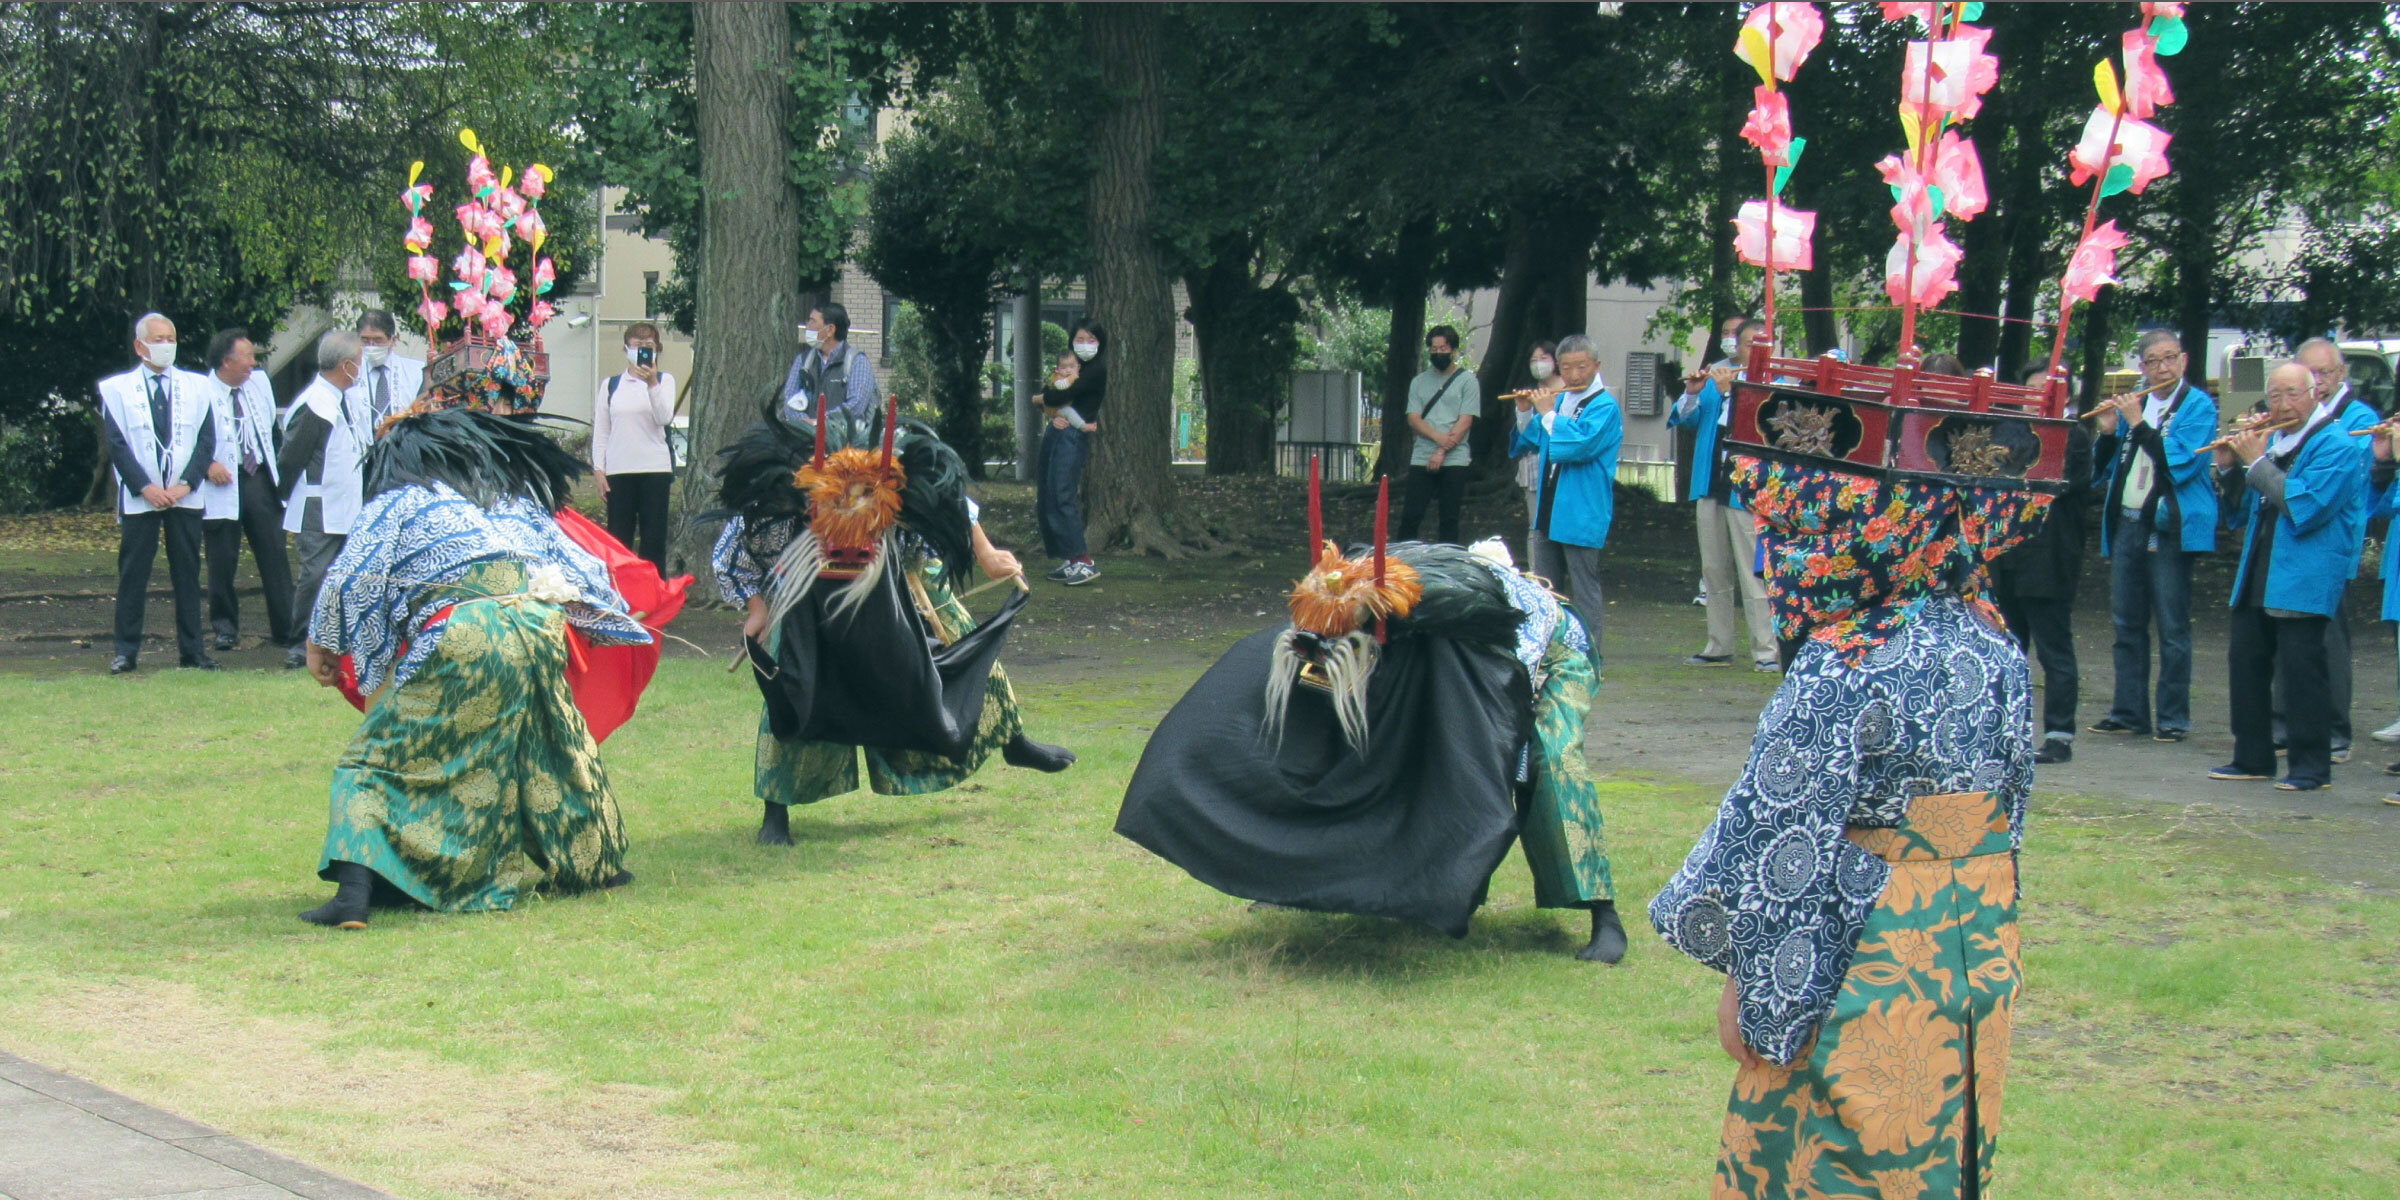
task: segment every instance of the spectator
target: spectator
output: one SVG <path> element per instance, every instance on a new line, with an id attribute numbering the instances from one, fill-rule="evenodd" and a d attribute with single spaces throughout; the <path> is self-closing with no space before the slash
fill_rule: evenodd
<path id="1" fill-rule="evenodd" d="M 1429 368 L 1412 379 L 1407 398 L 1407 422 L 1414 435 L 1398 536 L 1403 539 L 1416 539 L 1428 503 L 1439 497 L 1438 541 L 1460 543 L 1460 511 L 1469 474 L 1470 450 L 1466 440 L 1480 405 L 1479 384 L 1458 358 L 1459 336 L 1454 328 L 1440 324 L 1426 334 Z"/>
<path id="2" fill-rule="evenodd" d="M 1561 392 L 1534 400 L 1535 418 L 1526 424 L 1519 440 L 1539 452 L 1537 528 L 1548 541 L 1549 561 L 1535 564 L 1537 572 L 1565 586 L 1590 635 L 1595 668 L 1599 665 L 1604 602 L 1597 564 L 1613 519 L 1613 491 L 1622 439 L 1622 410 L 1599 376 L 1595 345 L 1580 333 L 1561 340 L 1556 349 Z"/>
<path id="3" fill-rule="evenodd" d="M 1046 577 L 1072 587 L 1088 583 L 1101 574 L 1088 551 L 1080 494 L 1091 438 L 1101 430 L 1097 417 L 1106 397 L 1108 366 L 1105 354 L 1107 339 L 1102 325 L 1088 319 L 1077 323 L 1070 335 L 1070 351 L 1059 358 L 1049 387 L 1039 397 L 1047 424 L 1036 452 L 1037 520 L 1047 554 L 1063 561 Z"/>
<path id="4" fill-rule="evenodd" d="M 206 550 L 208 613 L 218 651 L 234 650 L 239 638 L 239 603 L 236 580 L 243 540 L 246 535 L 261 582 L 270 644 L 288 648 L 299 644 L 305 631 L 294 622 L 292 584 L 283 528 L 283 509 L 277 498 L 276 403 L 267 374 L 256 370 L 256 348 L 243 328 L 220 330 L 208 344 L 203 391 L 212 403 L 218 449 L 204 488 L 203 536 Z"/>
<path id="5" fill-rule="evenodd" d="M 389 312 L 372 308 L 362 313 L 354 326 L 362 346 L 361 376 L 355 385 L 377 431 L 385 420 L 413 404 L 422 390 L 427 366 L 424 361 L 395 354 L 396 323 Z"/>
<path id="6" fill-rule="evenodd" d="M 2289 427 L 2237 432 L 2215 449 L 2215 475 L 2228 525 L 2244 528 L 2242 559 L 2233 584 L 2229 663 L 2234 759 L 2209 773 L 2219 780 L 2265 780 L 2275 769 L 2270 707 L 2273 680 L 2280 677 L 2287 702 L 2288 765 L 2278 790 L 2315 791 L 2332 783 L 2325 627 L 2353 570 L 2366 513 L 2367 455 L 2331 410 L 2319 404 L 2315 378 L 2306 366 L 2293 360 L 2277 367 L 2268 377 L 2269 420 Z"/>
<path id="7" fill-rule="evenodd" d="M 2037 764 L 2071 762 L 2079 691 L 2079 669 L 2073 637 L 2072 616 L 2086 544 L 2086 510 L 2091 502 L 2092 440 L 2085 423 L 2078 421 L 2069 428 L 2064 490 L 2054 498 L 2048 515 L 2033 537 L 2006 552 L 1991 563 L 1992 593 L 2011 633 L 2029 655 L 2037 656 L 2043 669 L 2043 742 L 2034 759 Z M 2037 368 L 2026 377 L 2027 386 L 2041 386 L 2047 369 Z"/>
<path id="8" fill-rule="evenodd" d="M 1739 360 L 1750 340 L 1766 334 L 1765 322 L 1737 316 L 1724 321 L 1719 346 L 1723 357 L 1705 371 L 1686 377 L 1684 394 L 1672 411 L 1668 424 L 1697 431 L 1688 499 L 1694 504 L 1703 576 L 1702 594 L 1707 610 L 1707 641 L 1703 649 L 1685 660 L 1686 665 L 1702 667 L 1729 666 L 1745 633 L 1754 670 L 1771 673 L 1780 669 L 1780 654 L 1766 588 L 1760 573 L 1756 520 L 1731 497 L 1727 473 L 1726 434 L 1730 427 L 1734 383 L 1745 377 Z"/>
<path id="9" fill-rule="evenodd" d="M 284 529 L 293 534 L 293 549 L 299 561 L 293 612 L 301 629 L 310 623 L 328 568 L 340 552 L 363 505 L 363 458 L 372 440 L 374 427 L 365 390 L 356 386 L 362 375 L 363 342 L 358 334 L 335 331 L 322 336 L 316 349 L 318 372 L 285 413 L 278 467 L 285 510 Z M 289 670 L 308 666 L 305 640 L 291 648 L 284 663 Z"/>
<path id="10" fill-rule="evenodd" d="M 851 320 L 844 305 L 828 302 L 811 309 L 800 331 L 807 348 L 793 361 L 784 388 L 786 417 L 814 415 L 817 396 L 836 396 L 838 405 L 856 419 L 867 420 L 880 401 L 873 366 L 867 355 L 848 343 Z"/>
<path id="11" fill-rule="evenodd" d="M 2190 735 L 2191 600 L 2192 556 L 2214 549 L 2219 506 L 2200 450 L 2217 437 L 2218 409 L 2214 399 L 2184 379 L 2186 356 L 2175 334 L 2155 330 L 2139 339 L 2144 390 L 2106 400 L 2094 410 L 2095 470 L 2107 463 L 2107 477 L 2100 497 L 2103 556 L 2110 558 L 2115 690 L 2111 711 L 2089 730 L 2114 734 L 2149 734 L 2161 742 L 2180 742 Z M 2158 672 L 2154 706 L 2150 686 L 2150 621 L 2158 625 Z"/>
<path id="12" fill-rule="evenodd" d="M 197 491 L 215 457 L 214 413 L 200 377 L 174 367 L 178 343 L 174 322 L 153 311 L 134 322 L 132 341 L 141 365 L 98 383 L 106 449 L 119 483 L 120 540 L 111 675 L 126 674 L 137 669 L 151 574 L 163 534 L 169 567 L 181 667 L 218 670 L 204 648 L 201 587 L 202 499 Z"/>
<path id="13" fill-rule="evenodd" d="M 1517 464 L 1516 481 L 1524 496 L 1528 520 L 1528 531 L 1524 561 L 1528 570 L 1539 573 L 1541 562 L 1547 557 L 1547 540 L 1538 529 L 1539 475 L 1539 455 L 1522 440 L 1523 429 L 1538 415 L 1534 412 L 1534 400 L 1538 395 L 1554 401 L 1563 384 L 1556 372 L 1556 344 L 1548 339 L 1535 342 L 1530 352 L 1529 371 L 1533 386 L 1515 393 L 1516 412 L 1515 427 L 1519 436 L 1512 444 Z"/>
<path id="14" fill-rule="evenodd" d="M 674 415 L 675 385 L 672 375 L 659 369 L 660 333 L 654 323 L 638 322 L 628 326 L 623 337 L 627 367 L 603 382 L 595 404 L 592 426 L 592 464 L 595 483 L 606 503 L 607 526 L 611 535 L 666 573 L 665 554 L 673 465 L 666 430 Z"/>

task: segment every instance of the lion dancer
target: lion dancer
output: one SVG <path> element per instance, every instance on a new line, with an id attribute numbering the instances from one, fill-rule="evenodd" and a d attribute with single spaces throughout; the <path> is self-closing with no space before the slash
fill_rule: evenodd
<path id="1" fill-rule="evenodd" d="M 1116 830 L 1222 892 L 1276 906 L 1413 920 L 1462 937 L 1500 862 L 1521 838 L 1540 907 L 1589 910 L 1592 933 L 1577 958 L 1614 964 L 1627 947 L 1615 905 L 1597 792 L 1583 755 L 1583 728 L 1595 687 L 1590 638 L 1580 614 L 1513 566 L 1497 538 L 1470 549 L 1412 542 L 1384 546 L 1388 497 L 1379 498 L 1375 543 L 1346 557 L 1324 537 L 1313 471 L 1309 514 L 1316 562 L 1290 595 L 1291 624 L 1247 637 L 1205 674 L 1154 731 L 1125 797 Z"/>
<path id="2" fill-rule="evenodd" d="M 965 465 L 928 427 L 898 418 L 895 404 L 871 423 L 838 411 L 822 422 L 793 422 L 771 414 L 724 451 L 720 496 L 727 521 L 711 556 L 722 596 L 745 609 L 744 637 L 764 702 L 756 754 L 755 792 L 764 804 L 759 844 L 790 845 L 789 809 L 857 790 L 862 749 L 870 788 L 880 795 L 920 795 L 952 788 L 976 772 L 996 749 L 1008 765 L 1056 773 L 1076 761 L 1073 752 L 1027 738 L 1017 698 L 997 660 L 1009 623 L 1025 601 L 1018 559 L 989 542 L 965 488 Z M 979 624 L 961 601 L 963 569 L 970 560 L 990 578 L 1019 584 L 1003 611 Z"/>

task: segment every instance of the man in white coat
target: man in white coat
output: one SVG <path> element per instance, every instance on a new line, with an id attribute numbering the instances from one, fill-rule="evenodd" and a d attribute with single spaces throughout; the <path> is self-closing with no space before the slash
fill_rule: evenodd
<path id="1" fill-rule="evenodd" d="M 285 507 L 283 528 L 293 534 L 293 549 L 299 563 L 292 612 L 303 633 L 331 563 L 340 552 L 363 503 L 363 459 L 372 440 L 375 421 L 367 406 L 367 394 L 355 386 L 361 375 L 362 342 L 358 334 L 334 330 L 320 338 L 316 356 L 318 373 L 286 411 L 278 470 Z M 306 667 L 305 639 L 294 643 L 285 659 L 287 670 Z"/>
<path id="2" fill-rule="evenodd" d="M 362 347 L 361 372 L 351 387 L 372 417 L 372 423 L 378 431 L 383 421 L 413 404 L 422 385 L 427 367 L 424 361 L 399 355 L 395 347 L 396 325 L 390 312 L 370 308 L 361 314 L 354 328 Z"/>
<path id="3" fill-rule="evenodd" d="M 98 383 L 106 448 L 119 484 L 120 542 L 111 675 L 135 671 L 141 647 L 149 581 L 162 535 L 166 545 L 181 666 L 204 669 L 219 667 L 203 648 L 201 576 L 202 500 L 197 490 L 214 458 L 216 430 L 199 375 L 174 368 L 178 342 L 174 322 L 153 311 L 134 322 L 133 344 L 142 364 Z"/>
<path id="4" fill-rule="evenodd" d="M 201 491 L 208 580 L 208 613 L 216 651 L 234 650 L 239 638 L 239 600 L 235 581 L 245 536 L 260 576 L 268 622 L 268 641 L 279 646 L 297 645 L 304 630 L 295 629 L 292 610 L 292 581 L 286 550 L 276 457 L 277 408 L 268 376 L 257 369 L 256 346 L 243 328 L 229 328 L 214 334 L 205 356 L 204 392 L 212 403 L 218 450 Z"/>

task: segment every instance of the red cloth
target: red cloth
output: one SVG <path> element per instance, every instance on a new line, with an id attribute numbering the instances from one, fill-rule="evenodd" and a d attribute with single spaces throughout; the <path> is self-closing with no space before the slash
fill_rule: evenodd
<path id="1" fill-rule="evenodd" d="M 633 714 L 661 656 L 662 646 L 656 635 L 679 614 L 694 576 L 686 575 L 666 580 L 655 565 L 633 553 L 604 529 L 570 508 L 554 514 L 559 527 L 570 539 L 602 561 L 632 615 L 655 635 L 648 645 L 594 645 L 571 626 L 568 631 L 570 655 L 566 678 L 596 742 L 603 741 Z M 339 691 L 362 712 L 367 702 L 359 690 L 351 656 L 343 655 Z M 446 607 L 433 620 L 443 619 L 449 611 Z"/>

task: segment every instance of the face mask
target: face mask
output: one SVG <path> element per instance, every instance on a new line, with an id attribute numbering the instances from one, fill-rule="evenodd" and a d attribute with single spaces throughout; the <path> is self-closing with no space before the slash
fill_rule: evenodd
<path id="1" fill-rule="evenodd" d="M 1739 348 L 1739 338 L 1729 336 L 1721 339 L 1720 346 L 1722 353 L 1728 357 L 1734 356 Z"/>
<path id="2" fill-rule="evenodd" d="M 1453 360 L 1453 355 L 1445 353 L 1434 353 L 1429 355 L 1429 360 L 1433 369 L 1440 371 L 1448 370 Z"/>
<path id="3" fill-rule="evenodd" d="M 170 367 L 175 361 L 178 343 L 170 341 L 145 342 L 143 348 L 143 358 L 149 365 L 162 370 Z"/>
<path id="4" fill-rule="evenodd" d="M 1553 362 L 1548 359 L 1535 359 L 1530 364 L 1530 375 L 1537 381 L 1543 381 L 1548 379 L 1553 375 L 1555 368 Z"/>
<path id="5" fill-rule="evenodd" d="M 625 349 L 625 354 L 627 361 L 630 365 L 642 365 L 640 356 L 642 348 L 628 345 Z"/>
<path id="6" fill-rule="evenodd" d="M 819 342 L 819 334 L 815 329 L 805 328 L 802 331 L 802 339 L 805 345 L 815 347 Z"/>
<path id="7" fill-rule="evenodd" d="M 362 350 L 362 363 L 365 369 L 371 369 L 384 365 L 389 356 L 390 348 L 386 346 L 364 346 Z"/>
<path id="8" fill-rule="evenodd" d="M 1081 361 L 1089 361 L 1096 357 L 1100 349 L 1096 342 L 1087 342 L 1079 341 L 1072 344 L 1073 353 Z"/>

